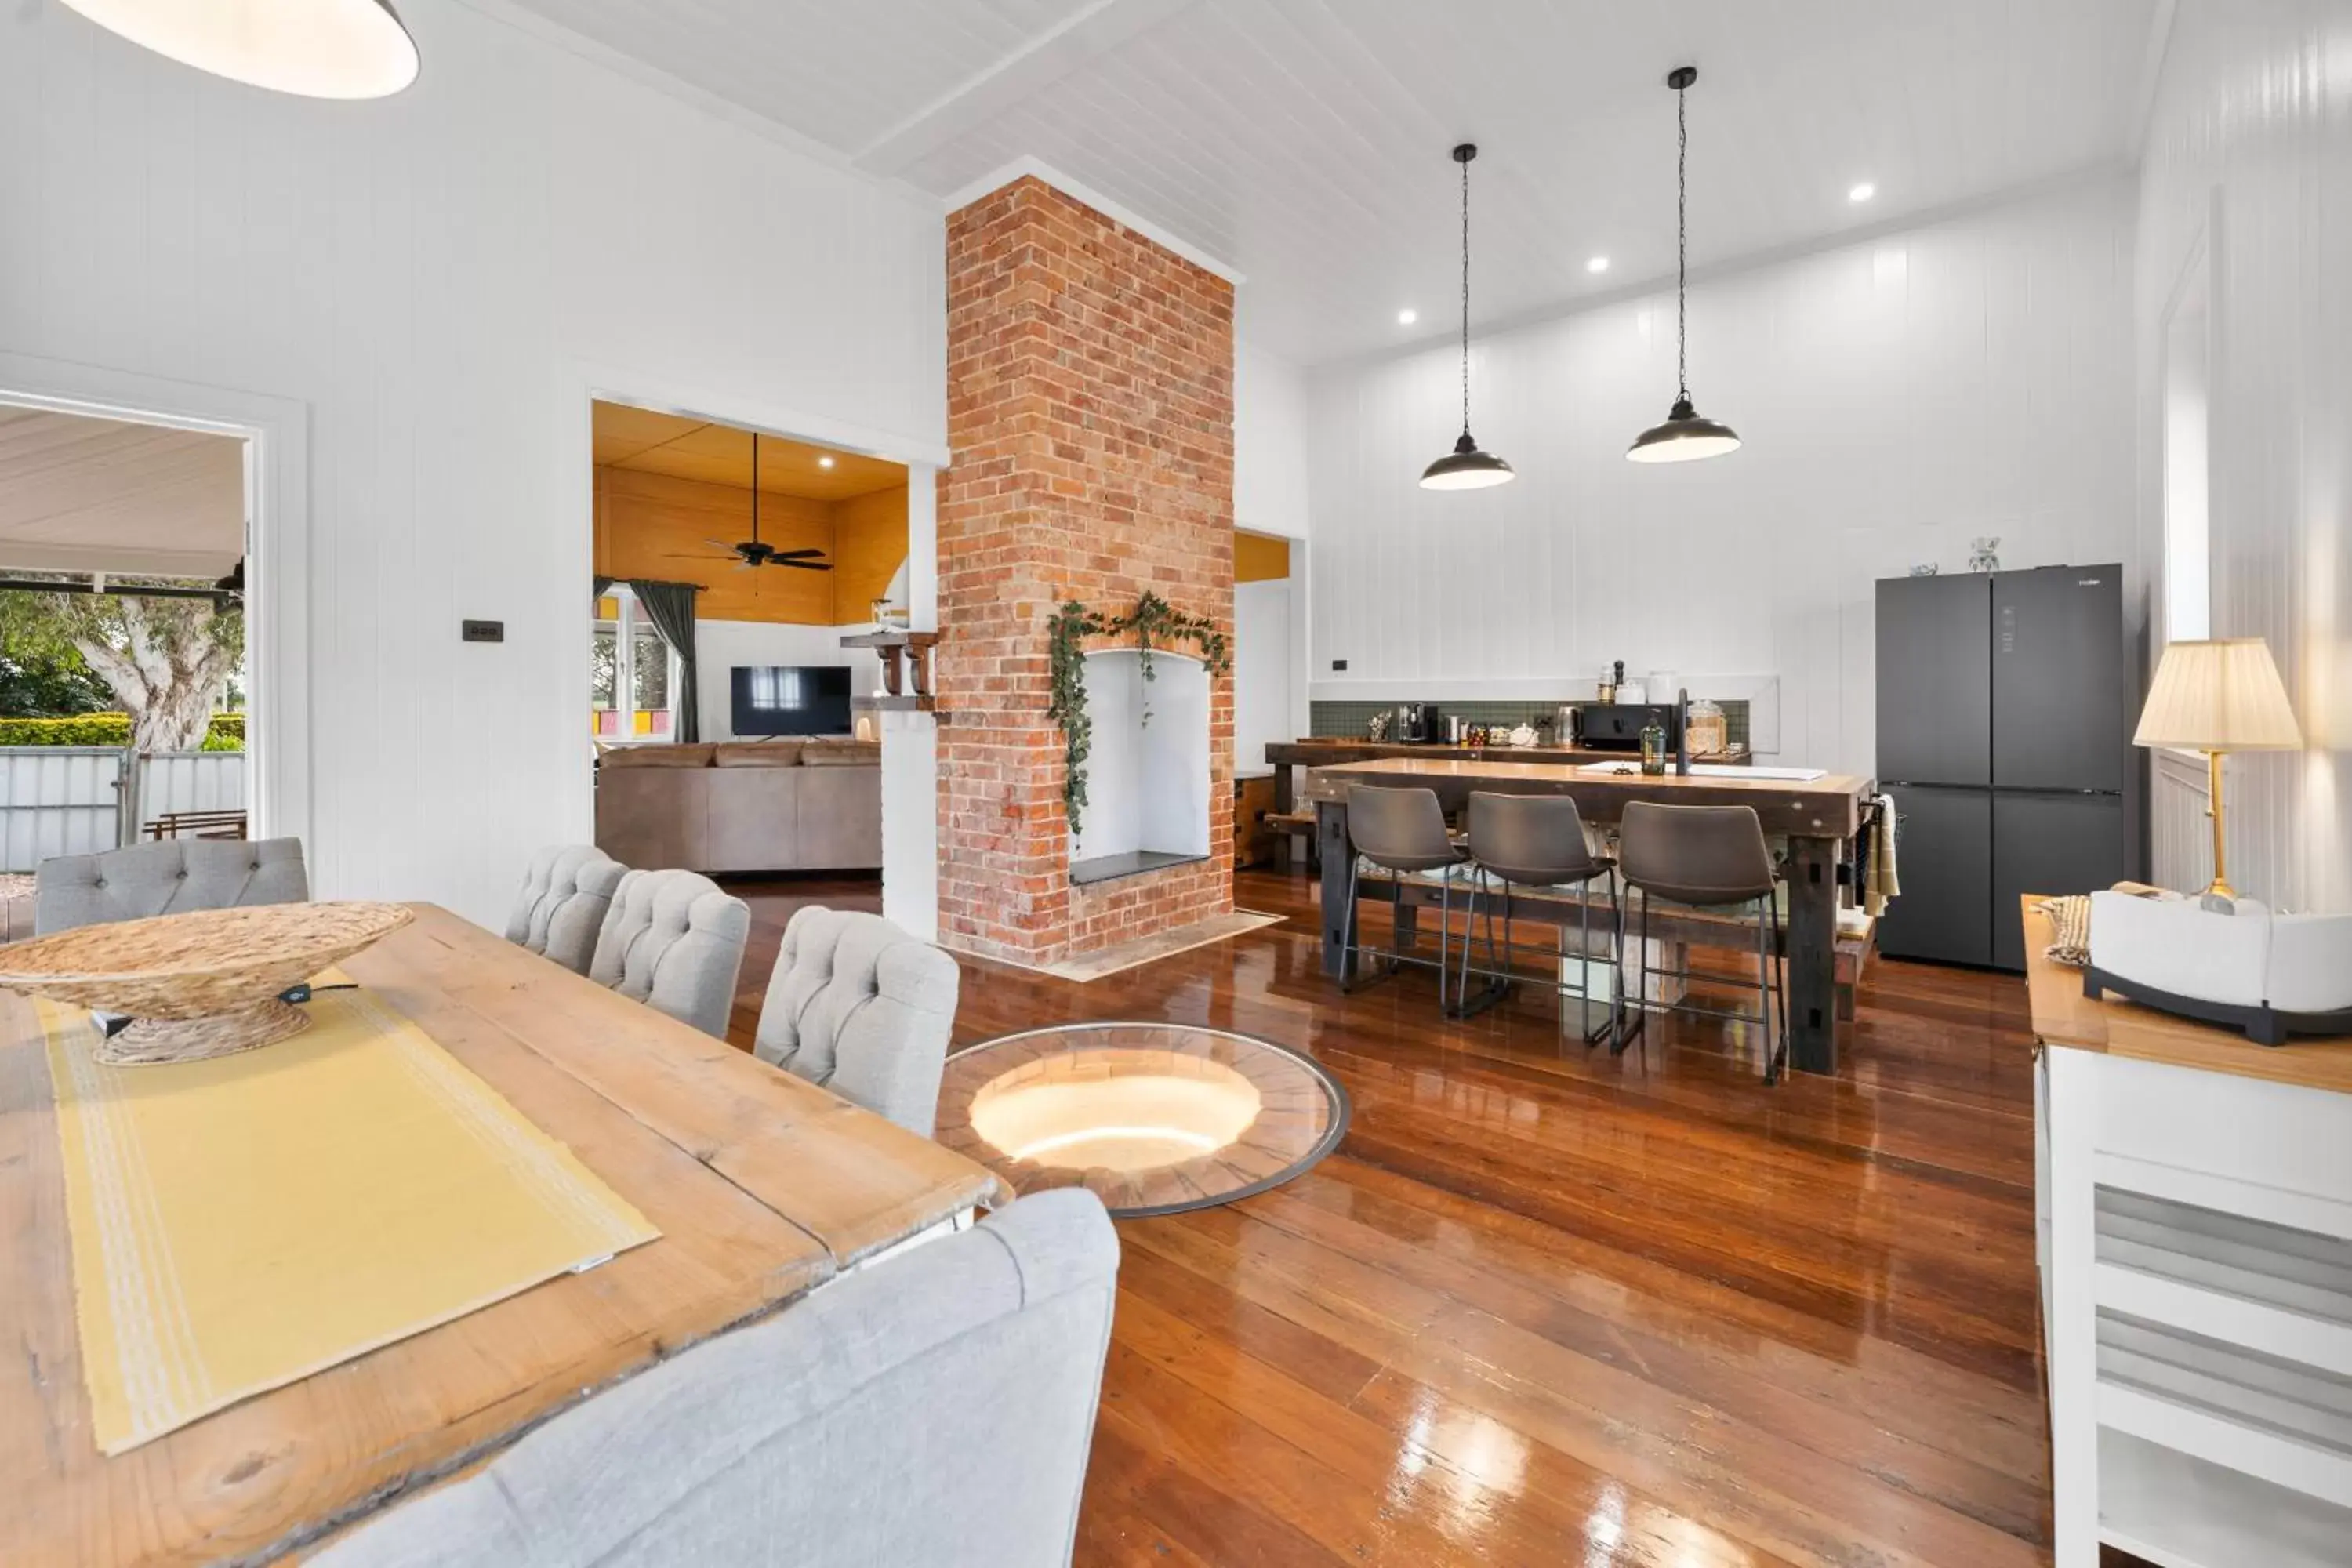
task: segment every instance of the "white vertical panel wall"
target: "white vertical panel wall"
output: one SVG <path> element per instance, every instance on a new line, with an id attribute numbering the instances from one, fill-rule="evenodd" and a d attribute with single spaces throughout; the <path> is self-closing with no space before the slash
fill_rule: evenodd
<path id="1" fill-rule="evenodd" d="M 812 158 L 452 0 L 404 4 L 425 61 L 415 89 L 379 104 L 326 104 L 264 93 L 183 68 L 110 37 L 58 5 L 10 6 L 0 29 L 0 352 L 291 399 L 308 407 L 310 452 L 312 868 L 322 893 L 435 898 L 478 918 L 499 914 L 530 844 L 590 832 L 585 624 L 590 546 L 583 384 L 694 395 L 709 410 L 798 411 L 915 452 L 944 442 L 943 238 L 937 207 Z M 462 645 L 459 617 L 503 619 L 504 643 Z"/>
<path id="2" fill-rule="evenodd" d="M 1972 536 L 2000 535 L 2004 565 L 2127 560 L 2132 536 L 2130 376 L 2131 188 L 2117 174 L 1693 284 L 1691 385 L 1700 411 L 1735 425 L 1748 444 L 1727 458 L 1689 465 L 1636 466 L 1622 455 L 1635 433 L 1664 416 L 1675 393 L 1674 296 L 1652 292 L 1474 342 L 1473 425 L 1481 444 L 1515 465 L 1517 481 L 1482 492 L 1426 493 L 1415 480 L 1460 429 L 1458 352 L 1450 345 L 1319 373 L 1310 386 L 1312 689 L 1317 697 L 1585 696 L 1604 662 L 1708 677 L 1778 677 L 1780 755 L 1790 762 L 1868 772 L 1874 755 L 1873 580 L 1927 561 L 1962 571 Z"/>
<path id="3" fill-rule="evenodd" d="M 2164 312 L 2200 242 L 2212 255 L 2209 504 L 2212 635 L 2267 637 L 2305 730 L 2305 752 L 2241 756 L 2229 763 L 2230 879 L 2244 892 L 2289 908 L 2352 910 L 2352 7 L 2334 0 L 2186 0 L 2179 5 L 2151 115 L 2142 166 L 2137 300 L 2140 534 L 2153 563 L 2164 537 L 2160 481 Z"/>
<path id="4" fill-rule="evenodd" d="M 1296 578 L 1237 583 L 1234 595 L 1234 763 L 1238 768 L 1263 767 L 1265 744 L 1290 740 L 1304 733 L 1291 699 L 1294 651 L 1300 630 L 1293 610 L 1301 596 Z"/>
<path id="5" fill-rule="evenodd" d="M 1243 339 L 1236 343 L 1234 384 L 1234 512 L 1238 527 L 1289 538 L 1303 537 L 1309 525 L 1307 386 L 1305 374 L 1296 366 Z"/>
<path id="6" fill-rule="evenodd" d="M 1235 384 L 1234 503 L 1236 526 L 1296 541 L 1305 538 L 1311 521 L 1307 377 L 1297 367 L 1244 339 L 1236 343 Z M 1235 641 L 1236 760 L 1239 765 L 1260 766 L 1263 742 L 1303 736 L 1307 729 L 1307 625 L 1310 615 L 1304 552 L 1294 542 L 1291 575 L 1286 584 L 1237 585 Z M 1245 284 L 1240 297 L 1243 323 L 1248 322 L 1250 299 Z"/>

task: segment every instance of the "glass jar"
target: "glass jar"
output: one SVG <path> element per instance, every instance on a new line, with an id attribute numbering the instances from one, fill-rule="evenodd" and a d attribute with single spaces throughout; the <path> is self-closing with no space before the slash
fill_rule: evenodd
<path id="1" fill-rule="evenodd" d="M 1686 729 L 1688 752 L 1694 759 L 1722 754 L 1727 748 L 1727 726 L 1726 719 L 1718 704 L 1710 700 L 1697 699 L 1690 703 Z"/>
<path id="2" fill-rule="evenodd" d="M 1666 731 L 1661 723 L 1654 721 L 1643 726 L 1639 734 L 1641 752 L 1641 771 L 1645 775 L 1656 776 L 1664 774 L 1667 770 L 1668 753 Z"/>

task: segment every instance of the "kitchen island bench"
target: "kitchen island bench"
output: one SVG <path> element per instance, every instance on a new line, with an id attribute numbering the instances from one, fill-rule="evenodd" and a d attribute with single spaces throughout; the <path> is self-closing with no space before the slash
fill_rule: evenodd
<path id="1" fill-rule="evenodd" d="M 1308 773 L 1307 792 L 1318 816 L 1323 971 L 1333 978 L 1349 978 L 1351 965 L 1346 948 L 1349 850 L 1346 793 L 1348 784 L 1432 788 L 1449 815 L 1465 811 L 1471 793 L 1568 795 L 1589 824 L 1613 825 L 1630 801 L 1683 805 L 1744 805 L 1755 809 L 1765 834 L 1787 837 L 1789 1060 L 1799 1070 L 1827 1074 L 1836 1068 L 1837 868 L 1855 836 L 1875 785 L 1864 777 L 1828 773 L 1807 779 L 1732 776 L 1720 773 L 1685 776 L 1599 771 L 1586 764 L 1415 757 L 1364 760 L 1316 768 Z"/>

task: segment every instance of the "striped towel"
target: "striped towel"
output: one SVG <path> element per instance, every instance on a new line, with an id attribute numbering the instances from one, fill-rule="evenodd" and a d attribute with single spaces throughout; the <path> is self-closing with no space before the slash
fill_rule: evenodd
<path id="1" fill-rule="evenodd" d="M 2072 895 L 2044 900 L 2035 906 L 2036 911 L 2053 920 L 2056 940 L 2045 949 L 2045 955 L 2056 963 L 2077 968 L 2088 967 L 2089 957 L 2090 896 Z M 2177 896 L 2151 885 L 2126 879 L 2114 884 L 2110 890 L 2144 899 L 2165 899 Z"/>
<path id="2" fill-rule="evenodd" d="M 1895 804 L 1891 795 L 1882 794 L 1874 798 L 1876 812 L 1867 849 L 1863 909 L 1874 919 L 1883 914 L 1888 901 L 1901 894 L 1896 865 L 1897 824 Z"/>
<path id="3" fill-rule="evenodd" d="M 2055 940 L 2044 949 L 2046 956 L 2054 962 L 2073 967 L 2086 967 L 2089 958 L 2090 900 L 2087 895 L 2073 895 L 2044 900 L 2035 907 L 2036 911 L 2052 919 Z"/>

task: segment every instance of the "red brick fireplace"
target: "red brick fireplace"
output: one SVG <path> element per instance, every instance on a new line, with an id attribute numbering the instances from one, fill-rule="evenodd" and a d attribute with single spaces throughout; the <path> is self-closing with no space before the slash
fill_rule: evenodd
<path id="1" fill-rule="evenodd" d="M 1048 620 L 1064 599 L 1121 614 L 1149 587 L 1182 612 L 1210 616 L 1231 637 L 1234 596 L 1233 285 L 1037 179 L 1027 175 L 952 214 L 948 224 L 950 468 L 940 477 L 938 703 L 948 716 L 939 731 L 940 941 L 959 950 L 1037 966 L 1231 910 L 1233 688 L 1230 673 L 1213 681 L 1209 711 L 1208 858 L 1079 888 L 1071 883 L 1062 732 L 1048 721 Z"/>

